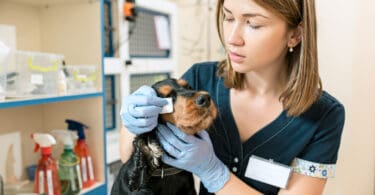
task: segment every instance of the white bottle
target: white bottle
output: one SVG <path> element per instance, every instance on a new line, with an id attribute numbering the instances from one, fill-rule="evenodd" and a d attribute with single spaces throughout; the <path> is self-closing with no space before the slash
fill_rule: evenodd
<path id="1" fill-rule="evenodd" d="M 67 93 L 67 82 L 65 74 L 63 70 L 60 70 L 58 78 L 58 94 L 61 95 L 66 95 Z"/>

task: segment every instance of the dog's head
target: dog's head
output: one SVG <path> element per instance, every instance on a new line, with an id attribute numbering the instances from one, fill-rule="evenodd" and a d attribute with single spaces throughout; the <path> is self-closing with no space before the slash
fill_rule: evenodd
<path id="1" fill-rule="evenodd" d="M 192 135 L 201 130 L 207 129 L 211 125 L 217 114 L 217 110 L 210 96 L 207 92 L 203 91 L 197 91 L 192 89 L 185 80 L 179 79 L 180 80 L 172 79 L 166 79 L 156 83 L 152 86 L 156 91 L 158 96 L 164 98 L 171 97 L 173 100 L 173 104 L 174 110 L 172 113 L 162 114 L 159 116 L 162 121 L 171 123 L 186 133 Z"/>

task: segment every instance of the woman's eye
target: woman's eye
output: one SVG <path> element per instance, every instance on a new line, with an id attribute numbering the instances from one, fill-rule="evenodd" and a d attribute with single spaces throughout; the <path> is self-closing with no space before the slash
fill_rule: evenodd
<path id="1" fill-rule="evenodd" d="M 230 21 L 228 22 L 233 21 L 234 21 L 234 18 L 229 16 L 224 15 L 224 21 Z"/>
<path id="2" fill-rule="evenodd" d="M 248 20 L 247 22 L 246 20 L 246 24 L 251 28 L 254 29 L 258 29 L 262 26 L 258 25 L 257 25 L 253 23 Z"/>

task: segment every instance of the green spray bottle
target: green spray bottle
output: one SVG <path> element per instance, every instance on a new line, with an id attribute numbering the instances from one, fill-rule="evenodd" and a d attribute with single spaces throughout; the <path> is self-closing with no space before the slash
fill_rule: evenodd
<path id="1" fill-rule="evenodd" d="M 65 130 L 52 130 L 52 133 L 58 141 L 64 144 L 64 150 L 60 157 L 58 161 L 58 168 L 59 166 L 58 173 L 60 178 L 62 195 L 75 195 L 79 194 L 79 193 L 82 188 L 82 183 L 80 169 L 79 165 L 80 161 L 79 157 L 74 153 L 73 148 L 73 140 L 75 140 L 79 137 L 72 132 Z"/>

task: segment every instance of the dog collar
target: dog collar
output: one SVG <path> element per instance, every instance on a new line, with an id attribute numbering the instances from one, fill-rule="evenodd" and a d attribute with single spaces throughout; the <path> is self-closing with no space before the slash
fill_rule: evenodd
<path id="1" fill-rule="evenodd" d="M 160 168 L 159 168 L 154 171 L 153 170 L 152 176 L 155 177 L 159 177 L 164 178 L 162 177 L 166 176 L 174 175 L 181 172 L 183 170 L 172 167 L 162 167 Z"/>

